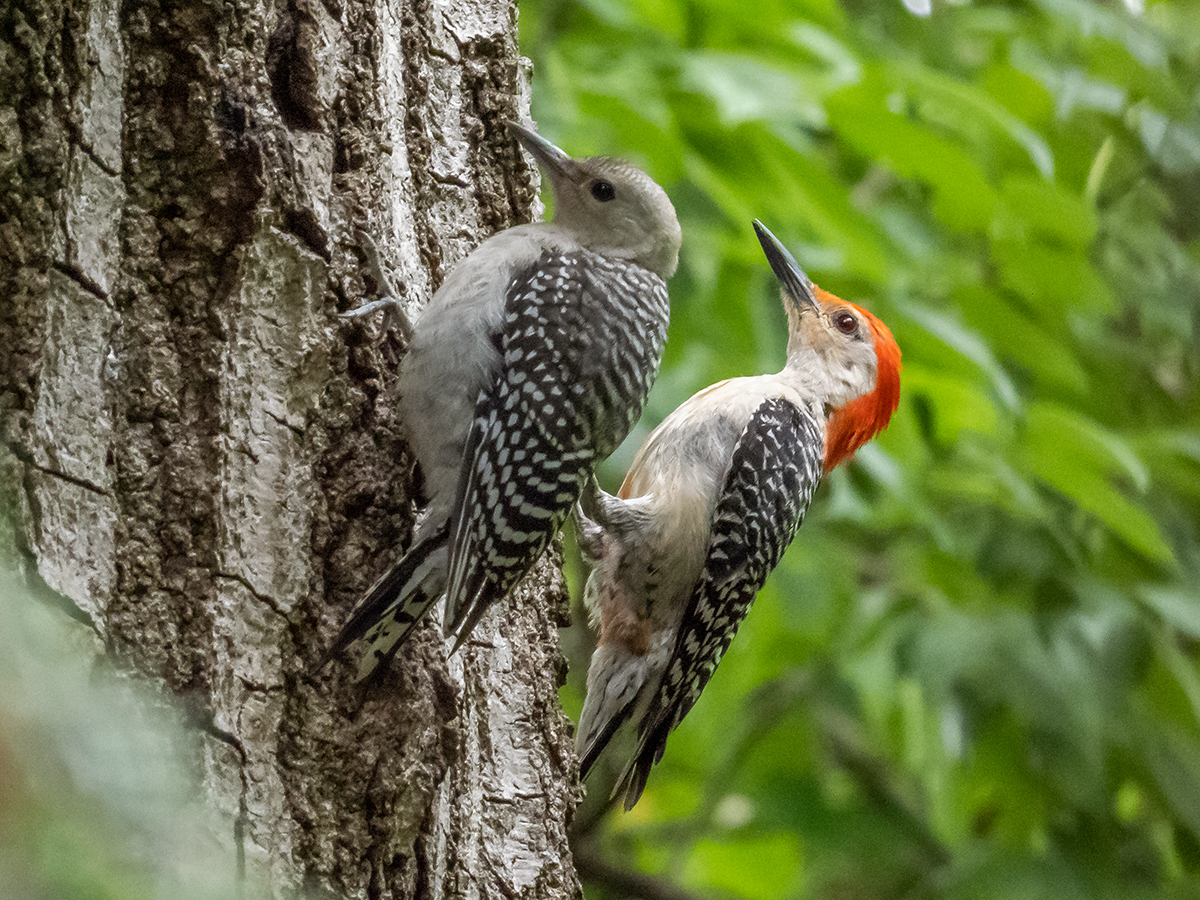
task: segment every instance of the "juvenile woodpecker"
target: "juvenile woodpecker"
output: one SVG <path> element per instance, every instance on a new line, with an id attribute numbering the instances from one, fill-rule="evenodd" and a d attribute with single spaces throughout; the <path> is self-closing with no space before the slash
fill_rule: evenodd
<path id="1" fill-rule="evenodd" d="M 622 723 L 636 722 L 637 748 L 615 789 L 629 810 L 642 795 L 651 767 L 661 759 L 668 736 L 697 701 L 758 592 L 792 540 L 820 478 L 885 427 L 899 402 L 900 352 L 887 326 L 867 311 L 813 286 L 791 255 L 757 220 L 754 227 L 781 288 L 789 329 L 786 366 L 778 374 L 730 379 L 705 388 L 678 408 L 647 438 L 616 497 L 603 493 L 592 480 L 577 508 L 581 548 L 593 567 L 584 596 L 599 637 L 587 676 L 587 694 L 576 740 L 584 776 Z"/>
<path id="2" fill-rule="evenodd" d="M 640 414 L 660 364 L 668 323 L 667 279 L 675 272 L 682 235 L 673 206 L 662 188 L 638 168 L 619 160 L 601 157 L 576 160 L 533 132 L 509 122 L 510 131 L 547 173 L 555 196 L 554 222 L 514 226 L 489 238 L 454 268 L 416 321 L 399 377 L 399 405 L 412 449 L 424 475 L 428 506 L 411 548 L 370 591 L 333 642 L 326 659 L 362 636 L 369 645 L 358 670 L 361 679 L 391 657 L 439 595 L 446 595 L 445 631 L 456 636 L 456 649 L 492 602 L 502 599 L 536 561 L 571 510 L 594 466 L 620 444 Z"/>

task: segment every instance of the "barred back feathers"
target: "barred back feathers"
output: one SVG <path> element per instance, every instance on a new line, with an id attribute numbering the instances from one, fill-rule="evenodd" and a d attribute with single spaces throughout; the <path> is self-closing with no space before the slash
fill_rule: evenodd
<path id="1" fill-rule="evenodd" d="M 555 222 L 514 226 L 491 237 L 453 268 L 411 329 L 412 336 L 399 378 L 399 407 L 426 486 L 429 501 L 410 548 L 379 581 L 335 638 L 327 658 L 363 636 L 369 644 L 358 673 L 364 677 L 393 655 L 443 593 L 448 597 L 446 623 L 461 644 L 491 602 L 501 600 L 536 560 L 556 532 L 594 465 L 621 442 L 641 411 L 661 358 L 668 317 L 666 284 L 677 264 L 681 233 L 674 209 L 662 188 L 633 165 L 604 157 L 576 160 L 531 131 L 510 122 L 512 134 L 545 171 L 556 198 Z"/>

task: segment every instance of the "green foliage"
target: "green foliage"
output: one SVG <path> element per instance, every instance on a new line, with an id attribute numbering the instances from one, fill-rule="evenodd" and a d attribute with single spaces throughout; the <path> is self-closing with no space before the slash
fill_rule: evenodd
<path id="1" fill-rule="evenodd" d="M 720 378 L 779 368 L 785 331 L 775 289 L 749 225 L 756 216 L 782 237 L 818 284 L 870 308 L 890 324 L 904 353 L 903 403 L 890 429 L 822 488 L 792 550 L 771 580 L 702 700 L 672 739 L 641 803 L 631 814 L 595 815 L 621 759 L 594 777 L 579 833 L 613 861 L 670 877 L 701 894 L 755 897 L 1069 898 L 1200 897 L 1200 300 L 1200 5 L 1152 1 L 1139 16 L 1120 5 L 1071 0 L 936 5 L 928 19 L 911 15 L 898 3 L 707 0 L 523 0 L 522 47 L 535 62 L 534 113 L 543 131 L 574 153 L 618 152 L 644 163 L 675 199 L 685 234 L 667 358 L 643 425 L 604 473 L 610 487 L 647 431 L 692 392 Z M 578 636 L 567 708 L 578 709 L 587 640 Z"/>
<path id="2" fill-rule="evenodd" d="M 0 896 L 8 900 L 205 900 L 264 895 L 259 884 L 237 884 L 237 862 L 228 848 L 219 846 L 205 826 L 205 809 L 195 768 L 204 740 L 195 729 L 184 730 L 181 712 L 128 679 L 119 676 L 98 657 L 94 636 L 57 610 L 35 601 L 16 575 L 0 571 L 0 631 L 4 636 L 4 651 L 0 656 Z M 181 747 L 192 752 L 185 760 Z"/>

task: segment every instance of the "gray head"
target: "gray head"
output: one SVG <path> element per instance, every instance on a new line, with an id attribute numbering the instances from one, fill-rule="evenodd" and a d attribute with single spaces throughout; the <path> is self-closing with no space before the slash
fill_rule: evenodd
<path id="1" fill-rule="evenodd" d="M 509 122 L 508 127 L 523 147 L 532 154 L 550 178 L 556 200 L 554 224 L 572 232 L 583 246 L 605 256 L 632 260 L 667 280 L 677 268 L 681 232 L 674 208 L 664 190 L 640 169 L 624 161 L 606 157 L 595 157 L 576 161 L 545 139 L 515 123 Z"/>

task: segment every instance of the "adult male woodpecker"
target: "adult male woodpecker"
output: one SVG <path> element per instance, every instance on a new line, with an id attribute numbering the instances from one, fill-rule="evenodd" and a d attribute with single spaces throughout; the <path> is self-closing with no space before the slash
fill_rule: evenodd
<path id="1" fill-rule="evenodd" d="M 755 229 L 781 287 L 789 328 L 786 366 L 777 374 L 729 379 L 700 391 L 669 416 L 643 444 L 616 498 L 599 490 L 593 481 L 577 508 L 581 547 L 593 566 L 584 594 L 594 623 L 599 620 L 599 641 L 589 667 L 586 698 L 577 738 L 584 776 L 623 722 L 637 722 L 637 749 L 617 785 L 629 810 L 642 795 L 651 767 L 661 759 L 668 735 L 695 704 L 758 592 L 792 540 L 820 478 L 886 426 L 899 401 L 900 352 L 887 326 L 867 311 L 815 287 L 775 237 L 756 220 Z"/>
<path id="2" fill-rule="evenodd" d="M 660 363 L 668 322 L 667 279 L 675 272 L 682 234 L 672 205 L 663 189 L 637 167 L 612 158 L 573 159 L 534 132 L 509 122 L 510 131 L 547 173 L 556 199 L 554 222 L 515 226 L 490 237 L 454 268 L 414 325 L 399 377 L 399 402 L 412 449 L 424 475 L 429 507 L 410 549 L 371 590 L 336 637 L 326 658 L 363 636 L 369 645 L 359 668 L 360 679 L 393 654 L 439 595 L 446 594 L 446 632 L 462 642 L 491 602 L 502 599 L 542 553 L 575 502 L 595 463 L 613 452 L 638 418 Z"/>

